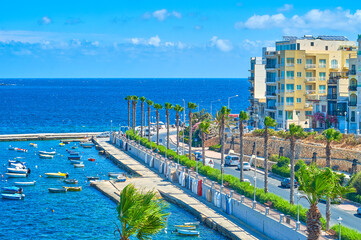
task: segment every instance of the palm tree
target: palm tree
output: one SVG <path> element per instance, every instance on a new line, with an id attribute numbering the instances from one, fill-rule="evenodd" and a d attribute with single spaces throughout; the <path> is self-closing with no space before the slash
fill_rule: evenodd
<path id="1" fill-rule="evenodd" d="M 136 120 L 136 106 L 139 99 L 139 97 L 137 96 L 132 96 L 133 110 L 133 131 L 135 135 Z"/>
<path id="2" fill-rule="evenodd" d="M 209 134 L 210 122 L 207 120 L 203 120 L 199 125 L 200 133 L 201 131 L 202 145 L 202 155 L 203 163 L 204 167 L 206 165 L 205 156 L 205 148 L 206 134 Z"/>
<path id="3" fill-rule="evenodd" d="M 131 183 L 124 188 L 120 194 L 120 201 L 117 207 L 118 218 L 120 222 L 120 228 L 117 224 L 117 228 L 114 233 L 118 232 L 120 236 L 120 240 L 129 240 L 131 236 L 135 235 L 139 239 L 150 239 L 152 236 L 158 233 L 167 226 L 166 217 L 170 214 L 165 211 L 168 207 L 167 203 L 157 197 L 155 191 L 144 192 L 137 189 Z"/>
<path id="4" fill-rule="evenodd" d="M 180 117 L 179 112 L 185 111 L 184 110 L 184 108 L 178 104 L 173 108 L 176 112 L 176 118 L 177 134 L 177 155 L 179 155 L 179 119 Z"/>
<path id="5" fill-rule="evenodd" d="M 326 167 L 331 168 L 331 144 L 333 141 L 338 142 L 343 138 L 341 137 L 343 137 L 341 133 L 332 128 L 330 128 L 328 129 L 323 131 L 322 135 L 326 138 L 326 150 L 325 148 L 326 154 Z M 329 198 L 328 197 L 326 204 L 326 230 L 329 230 L 330 225 L 331 213 L 331 202 Z"/>
<path id="6" fill-rule="evenodd" d="M 340 179 L 338 174 L 334 172 L 329 168 L 320 169 L 314 164 L 309 165 L 311 166 L 304 165 L 298 170 L 297 175 L 300 186 L 299 187 L 299 191 L 303 191 L 302 192 L 309 203 L 310 207 L 307 213 L 307 218 L 306 225 L 307 223 L 308 240 L 318 240 L 321 234 L 322 224 L 320 220 L 322 216 L 319 210 L 317 205 L 320 199 L 324 197 L 334 199 L 343 195 L 354 191 L 354 189 L 350 187 L 345 187 L 340 184 Z"/>
<path id="7" fill-rule="evenodd" d="M 144 103 L 146 100 L 146 99 L 144 96 L 140 98 L 141 104 L 141 134 L 140 134 L 142 138 L 143 136 L 143 125 L 144 121 L 143 117 L 144 111 Z"/>
<path id="8" fill-rule="evenodd" d="M 229 109 L 225 106 L 223 106 L 220 111 L 221 119 L 222 119 L 221 122 L 221 166 L 222 184 L 223 187 L 223 182 L 224 164 L 224 146 L 225 148 L 224 137 L 225 127 L 226 123 L 225 123 L 231 111 L 231 109 Z"/>
<path id="9" fill-rule="evenodd" d="M 130 101 L 132 100 L 132 96 L 129 95 L 125 98 L 123 99 L 126 100 L 128 103 L 128 128 L 130 128 Z"/>
<path id="10" fill-rule="evenodd" d="M 158 146 L 159 144 L 159 110 L 160 110 L 164 107 L 160 104 L 154 104 L 154 107 L 156 110 L 157 126 L 157 137 L 156 142 Z"/>
<path id="11" fill-rule="evenodd" d="M 300 125 L 296 125 L 293 123 L 289 125 L 289 130 L 287 133 L 287 137 L 290 141 L 290 149 L 291 153 L 290 162 L 291 167 L 290 176 L 290 203 L 293 204 L 294 204 L 294 187 L 295 173 L 294 169 L 295 163 L 295 150 L 296 140 L 305 136 L 305 134 L 304 130 Z"/>
<path id="12" fill-rule="evenodd" d="M 266 116 L 264 122 L 265 129 L 264 134 L 264 173 L 265 171 L 264 179 L 264 192 L 267 193 L 268 191 L 268 136 L 268 128 L 272 127 L 276 127 L 277 123 L 272 117 L 268 116 Z"/>
<path id="13" fill-rule="evenodd" d="M 154 104 L 153 101 L 152 101 L 148 99 L 147 101 L 148 107 L 148 141 L 151 142 L 151 133 L 150 129 L 151 121 L 151 109 L 150 107 Z"/>
<path id="14" fill-rule="evenodd" d="M 194 103 L 190 102 L 188 102 L 189 116 L 189 143 L 188 141 L 189 149 L 189 159 L 192 160 L 192 123 L 193 117 L 192 110 L 193 110 L 198 106 Z"/>
<path id="15" fill-rule="evenodd" d="M 239 115 L 239 123 L 240 141 L 240 181 L 242 182 L 244 181 L 243 172 L 243 146 L 244 148 L 243 139 L 244 125 L 244 121 L 248 120 L 249 118 L 249 116 L 247 112 L 241 111 Z"/>
<path id="16" fill-rule="evenodd" d="M 221 144 L 221 131 L 222 131 L 221 127 L 222 117 L 219 111 L 217 111 L 215 115 L 215 116 L 214 120 L 218 130 L 219 140 L 219 144 Z"/>
<path id="17" fill-rule="evenodd" d="M 169 118 L 169 109 L 170 111 L 173 107 L 173 105 L 172 104 L 167 102 L 168 103 L 165 103 L 166 114 L 167 122 L 167 146 L 166 146 L 168 150 L 169 148 L 169 123 L 170 125 Z"/>

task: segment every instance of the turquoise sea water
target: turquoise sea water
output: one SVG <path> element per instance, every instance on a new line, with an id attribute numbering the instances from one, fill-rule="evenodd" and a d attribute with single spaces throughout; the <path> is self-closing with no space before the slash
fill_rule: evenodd
<path id="1" fill-rule="evenodd" d="M 0 239 L 102 239 L 118 239 L 113 235 L 116 221 L 116 204 L 111 201 L 95 189 L 89 186 L 86 176 L 100 175 L 100 179 L 108 179 L 107 173 L 121 171 L 111 161 L 99 155 L 95 149 L 84 149 L 80 147 L 76 150 L 81 153 L 85 168 L 81 169 L 74 168 L 67 159 L 66 148 L 70 148 L 74 143 L 59 148 L 59 141 L 36 141 L 38 148 L 29 147 L 29 142 L 0 142 L 0 171 L 1 179 L 0 186 L 11 186 L 14 181 L 37 181 L 36 186 L 24 187 L 25 200 L 16 201 L 0 199 Z M 168 219 L 169 228 L 168 233 L 162 232 L 152 239 L 226 239 L 219 234 L 202 225 L 199 227 L 200 237 L 179 237 L 170 233 L 173 225 L 197 220 L 191 214 L 170 203 L 170 210 L 171 214 Z M 44 172 L 69 172 L 69 178 L 75 178 L 79 181 L 78 186 L 82 186 L 82 192 L 68 192 L 64 194 L 52 194 L 48 192 L 48 187 L 60 187 L 65 186 L 61 179 L 45 178 Z M 8 160 L 21 157 L 21 161 L 25 161 L 32 172 L 28 178 L 7 178 L 5 174 Z M 49 151 L 55 148 L 58 154 L 52 159 L 41 159 L 36 155 L 36 151 L 41 150 Z M 8 145 L 29 149 L 26 154 L 8 150 Z M 89 162 L 87 158 L 96 158 L 95 162 Z"/>

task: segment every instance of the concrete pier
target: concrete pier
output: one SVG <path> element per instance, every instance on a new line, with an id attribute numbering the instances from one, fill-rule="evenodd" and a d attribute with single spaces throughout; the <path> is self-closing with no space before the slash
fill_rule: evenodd
<path id="1" fill-rule="evenodd" d="M 134 173 L 135 173 L 141 177 L 128 179 L 125 183 L 116 183 L 109 181 L 100 181 L 92 182 L 92 185 L 114 201 L 119 202 L 119 193 L 127 184 L 131 183 L 140 188 L 151 189 L 155 189 L 168 201 L 177 204 L 197 217 L 201 221 L 209 227 L 216 230 L 225 236 L 231 239 L 253 240 L 260 239 L 264 240 L 269 238 L 257 231 L 244 224 L 239 220 L 226 214 L 214 206 L 210 203 L 199 197 L 192 195 L 190 191 L 177 186 L 162 177 L 151 169 L 147 167 L 137 160 L 109 143 L 104 139 L 95 139 L 96 143 L 107 153 L 112 160 L 122 166 L 126 166 Z"/>
<path id="2" fill-rule="evenodd" d="M 69 140 L 74 139 L 80 139 L 78 140 L 89 138 L 97 136 L 101 132 L 86 132 L 82 133 L 47 133 L 27 134 L 18 134 L 4 135 L 0 135 L 0 141 L 27 141 L 34 140 L 32 141 L 39 140 L 50 140 L 65 139 Z"/>

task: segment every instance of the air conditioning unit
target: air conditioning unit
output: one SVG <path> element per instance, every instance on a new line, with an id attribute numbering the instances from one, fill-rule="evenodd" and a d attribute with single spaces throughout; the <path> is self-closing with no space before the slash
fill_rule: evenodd
<path id="1" fill-rule="evenodd" d="M 305 108 L 309 108 L 310 107 L 310 103 L 305 103 Z"/>

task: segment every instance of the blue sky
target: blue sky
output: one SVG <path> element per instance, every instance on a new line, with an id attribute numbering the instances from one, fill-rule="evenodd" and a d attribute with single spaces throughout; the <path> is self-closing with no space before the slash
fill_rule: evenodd
<path id="1" fill-rule="evenodd" d="M 261 46 L 271 46 L 275 40 L 280 40 L 283 35 L 292 35 L 301 36 L 305 34 L 322 35 L 339 35 L 346 36 L 353 41 L 361 31 L 361 10 L 357 10 L 358 1 L 347 1 L 341 4 L 334 1 L 267 1 L 263 0 L 255 1 L 230 0 L 222 1 L 189 0 L 147 1 L 134 0 L 102 1 L 67 1 L 31 1 L 20 0 L 3 2 L 0 11 L 0 78 L 14 77 L 29 78 L 44 77 L 147 77 L 151 78 L 162 77 L 248 77 L 249 57 L 261 54 Z"/>

